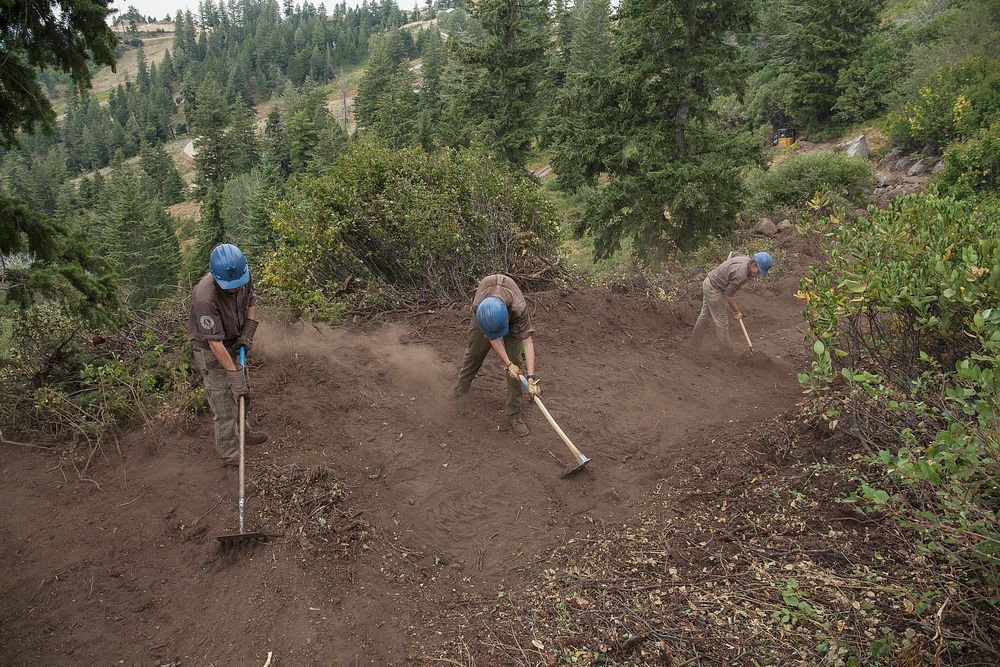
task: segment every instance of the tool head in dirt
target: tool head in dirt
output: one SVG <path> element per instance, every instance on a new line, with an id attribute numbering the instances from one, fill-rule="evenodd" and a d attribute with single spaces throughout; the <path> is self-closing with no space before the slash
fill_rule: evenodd
<path id="1" fill-rule="evenodd" d="M 577 464 L 573 468 L 566 472 L 560 477 L 566 478 L 571 476 L 579 472 L 584 469 L 591 459 L 585 456 L 582 456 L 577 460 Z"/>
<path id="2" fill-rule="evenodd" d="M 254 533 L 242 533 L 219 536 L 217 538 L 219 552 L 230 553 L 254 547 L 256 545 L 270 542 L 270 535 L 263 533 L 256 532 Z"/>

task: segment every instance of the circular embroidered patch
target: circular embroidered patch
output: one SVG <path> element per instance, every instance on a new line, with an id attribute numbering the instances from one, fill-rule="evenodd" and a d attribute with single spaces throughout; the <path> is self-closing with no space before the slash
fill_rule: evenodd
<path id="1" fill-rule="evenodd" d="M 203 329 L 210 330 L 214 328 L 215 324 L 215 319 L 208 315 L 202 315 L 199 321 L 200 325 Z"/>

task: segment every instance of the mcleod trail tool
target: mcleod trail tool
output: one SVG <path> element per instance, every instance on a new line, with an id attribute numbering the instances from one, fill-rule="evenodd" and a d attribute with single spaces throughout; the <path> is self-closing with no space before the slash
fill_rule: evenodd
<path id="1" fill-rule="evenodd" d="M 225 551 L 235 550 L 244 547 L 250 547 L 256 544 L 269 542 L 270 536 L 259 532 L 245 533 L 245 444 L 246 422 L 246 396 L 241 396 L 239 400 L 239 497 L 238 501 L 239 521 L 239 533 L 217 536 L 220 550 Z M 241 346 L 239 356 L 240 364 L 246 375 L 245 356 L 245 347 Z"/>
<path id="2" fill-rule="evenodd" d="M 749 336 L 746 328 L 743 322 L 742 316 L 738 321 L 742 330 L 742 332 L 748 344 L 749 349 L 752 355 L 754 351 L 753 345 Z"/>
<path id="3" fill-rule="evenodd" d="M 562 475 L 563 478 L 570 476 L 580 471 L 589 463 L 591 459 L 584 455 L 572 442 L 559 426 L 536 395 L 533 400 L 544 416 L 558 435 L 574 456 L 576 460 L 576 465 L 571 469 Z M 523 387 L 527 388 L 528 384 L 527 379 L 522 375 L 518 375 Z"/>

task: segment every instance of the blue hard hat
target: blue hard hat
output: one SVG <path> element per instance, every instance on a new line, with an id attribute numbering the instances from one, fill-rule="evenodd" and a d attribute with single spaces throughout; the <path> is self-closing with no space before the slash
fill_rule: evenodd
<path id="1" fill-rule="evenodd" d="M 762 275 L 766 276 L 769 270 L 773 265 L 773 258 L 768 252 L 758 252 L 754 254 L 754 259 Z"/>
<path id="2" fill-rule="evenodd" d="M 476 323 L 488 338 L 492 340 L 506 336 L 509 331 L 509 319 L 507 307 L 503 300 L 495 296 L 488 296 L 480 303 L 476 310 Z"/>
<path id="3" fill-rule="evenodd" d="M 209 263 L 211 274 L 220 288 L 226 290 L 237 289 L 248 283 L 250 276 L 247 262 L 245 256 L 239 248 L 231 244 L 225 243 L 217 246 L 212 250 Z"/>

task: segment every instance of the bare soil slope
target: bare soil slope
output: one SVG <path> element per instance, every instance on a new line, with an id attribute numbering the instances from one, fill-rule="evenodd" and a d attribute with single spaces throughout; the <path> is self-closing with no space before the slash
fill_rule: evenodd
<path id="1" fill-rule="evenodd" d="M 525 410 L 532 434 L 520 440 L 503 430 L 504 371 L 498 360 L 490 358 L 467 397 L 455 403 L 448 394 L 463 352 L 469 310 L 459 308 L 411 315 L 388 325 L 334 328 L 263 326 L 252 370 L 256 424 L 271 435 L 270 442 L 249 451 L 251 526 L 286 536 L 239 558 L 217 556 L 214 537 L 236 529 L 235 503 L 213 453 L 210 415 L 205 413 L 192 431 L 134 432 L 123 441 L 124 464 L 112 448 L 85 481 L 51 455 L 14 447 L 0 448 L 0 502 L 8 511 L 0 531 L 0 660 L 4 664 L 262 664 L 271 651 L 277 665 L 418 665 L 463 633 L 462 610 L 539 573 L 539 559 L 597 522 L 619 522 L 660 489 L 685 480 L 692 462 L 721 461 L 739 444 L 730 434 L 784 412 L 800 396 L 793 368 L 803 348 L 795 277 L 785 274 L 750 289 L 741 299 L 756 346 L 765 355 L 727 359 L 693 352 L 683 344 L 700 307 L 700 293 L 673 305 L 589 288 L 530 294 L 546 406 L 592 462 L 584 473 L 561 479 L 572 458 L 533 405 Z M 294 486 L 295 471 L 319 469 L 338 481 Z"/>

